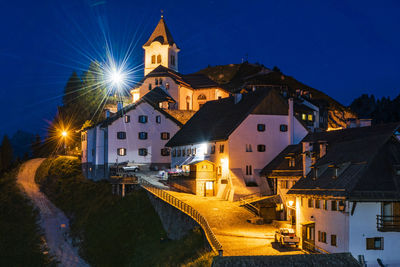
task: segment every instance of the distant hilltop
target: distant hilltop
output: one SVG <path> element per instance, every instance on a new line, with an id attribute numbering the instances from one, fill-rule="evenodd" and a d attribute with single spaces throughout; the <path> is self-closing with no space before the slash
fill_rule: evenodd
<path id="1" fill-rule="evenodd" d="M 315 102 L 319 106 L 325 106 L 329 112 L 328 119 L 328 126 L 331 128 L 345 127 L 347 119 L 355 118 L 358 116 L 347 107 L 344 106 L 329 96 L 322 92 L 298 81 L 292 77 L 284 74 L 276 67 L 272 70 L 260 64 L 254 64 L 247 62 L 239 64 L 234 64 L 211 66 L 201 70 L 198 72 L 206 75 L 225 89 L 233 93 L 238 90 L 249 89 L 254 86 L 279 86 L 285 89 L 291 94 L 305 94 L 309 97 L 311 102 Z"/>

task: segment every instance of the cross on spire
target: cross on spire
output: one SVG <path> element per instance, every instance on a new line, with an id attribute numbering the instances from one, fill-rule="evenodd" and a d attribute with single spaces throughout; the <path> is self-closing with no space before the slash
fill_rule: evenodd
<path id="1" fill-rule="evenodd" d="M 163 10 L 161 8 L 161 18 L 163 18 Z"/>

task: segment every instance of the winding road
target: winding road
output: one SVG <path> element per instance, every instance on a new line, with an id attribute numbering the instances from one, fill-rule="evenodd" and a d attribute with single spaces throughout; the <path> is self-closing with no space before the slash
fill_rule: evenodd
<path id="1" fill-rule="evenodd" d="M 40 191 L 38 186 L 34 180 L 36 170 L 45 159 L 32 159 L 23 164 L 20 169 L 17 180 L 19 184 L 23 187 L 26 193 L 40 211 L 40 225 L 44 232 L 47 245 L 50 250 L 50 254 L 56 257 L 61 266 L 89 266 L 84 260 L 79 257 L 78 250 L 71 245 L 71 240 L 66 237 L 69 229 L 69 221 L 63 212 L 50 202 L 44 194 Z"/>

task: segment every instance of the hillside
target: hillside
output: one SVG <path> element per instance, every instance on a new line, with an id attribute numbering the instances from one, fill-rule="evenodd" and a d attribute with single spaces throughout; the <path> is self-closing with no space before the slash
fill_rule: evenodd
<path id="1" fill-rule="evenodd" d="M 294 78 L 283 74 L 279 71 L 273 71 L 259 64 L 253 64 L 245 62 L 241 64 L 233 64 L 208 67 L 199 71 L 221 85 L 222 87 L 231 92 L 237 92 L 246 87 L 266 85 L 273 85 L 287 87 L 290 93 L 295 93 L 297 89 L 309 91 L 312 97 L 311 101 L 319 105 L 327 107 L 329 114 L 329 127 L 334 128 L 344 126 L 347 118 L 353 118 L 357 116 L 352 111 L 321 91 L 317 90 L 298 81 Z"/>

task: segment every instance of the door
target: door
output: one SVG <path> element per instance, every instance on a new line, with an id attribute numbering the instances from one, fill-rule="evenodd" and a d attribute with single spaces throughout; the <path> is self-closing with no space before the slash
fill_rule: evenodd
<path id="1" fill-rule="evenodd" d="M 207 181 L 205 184 L 205 194 L 206 198 L 208 196 L 214 196 L 214 182 L 210 181 Z"/>
<path id="2" fill-rule="evenodd" d="M 302 248 L 309 251 L 315 251 L 315 224 L 313 223 L 308 224 L 302 225 Z"/>

